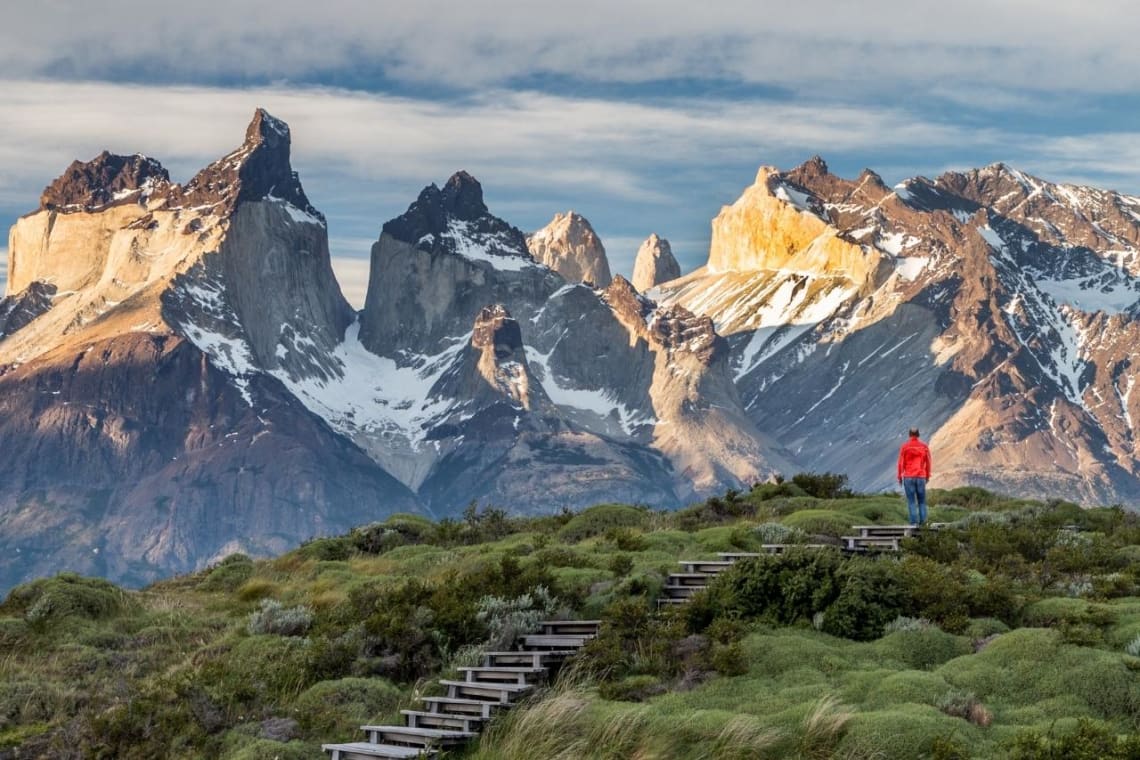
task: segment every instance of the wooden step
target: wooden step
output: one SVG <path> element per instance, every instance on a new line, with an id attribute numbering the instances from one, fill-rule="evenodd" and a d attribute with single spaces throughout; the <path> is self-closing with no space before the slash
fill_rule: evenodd
<path id="1" fill-rule="evenodd" d="M 858 531 L 860 536 L 866 538 L 898 538 L 909 537 L 915 535 L 919 532 L 920 528 L 908 524 L 903 525 L 860 525 L 852 526 L 852 530 Z"/>
<path id="2" fill-rule="evenodd" d="M 488 719 L 481 716 L 471 715 L 459 715 L 446 713 L 411 710 L 400 710 L 404 716 L 408 726 L 418 728 L 430 728 L 475 733 L 480 732 L 483 723 Z"/>
<path id="3" fill-rule="evenodd" d="M 461 745 L 476 735 L 473 732 L 389 725 L 373 726 L 368 725 L 360 727 L 365 731 L 370 743 L 425 748 L 448 748 Z"/>
<path id="4" fill-rule="evenodd" d="M 507 704 L 514 698 L 532 689 L 531 685 L 506 684 L 502 683 L 485 683 L 462 681 L 442 680 L 438 682 L 448 688 L 448 696 L 454 698 L 482 700 Z"/>
<path id="5" fill-rule="evenodd" d="M 480 666 L 460 667 L 458 671 L 465 674 L 465 682 L 517 684 L 521 685 L 532 684 L 544 679 L 548 674 L 548 670 L 543 667 Z"/>
<path id="6" fill-rule="evenodd" d="M 484 652 L 484 665 L 491 667 L 507 667 L 511 666 L 522 667 L 552 667 L 560 664 L 565 658 L 575 654 L 576 650 L 516 650 L 514 651 L 494 651 Z"/>
<path id="7" fill-rule="evenodd" d="M 594 637 L 581 635 L 559 635 L 531 634 L 523 637 L 523 646 L 527 649 L 567 650 L 580 648 Z"/>
<path id="8" fill-rule="evenodd" d="M 373 760 L 377 758 L 388 760 L 414 760 L 422 758 L 432 758 L 437 756 L 438 752 L 432 749 L 428 749 L 396 745 L 359 742 L 336 744 L 323 744 L 321 751 L 331 753 L 331 760 Z"/>
<path id="9" fill-rule="evenodd" d="M 540 634 L 549 635 L 563 635 L 596 636 L 601 624 L 600 620 L 548 620 L 539 623 Z"/>
<path id="10" fill-rule="evenodd" d="M 493 710 L 504 707 L 504 704 L 482 700 L 435 696 L 430 697 L 421 697 L 420 701 L 424 703 L 428 712 L 435 713 L 453 715 L 474 716 L 486 719 L 491 717 Z"/>
<path id="11" fill-rule="evenodd" d="M 690 598 L 684 597 L 664 597 L 656 599 L 659 606 L 684 604 L 688 602 Z"/>
<path id="12" fill-rule="evenodd" d="M 687 599 L 705 589 L 695 586 L 673 585 L 666 584 L 662 590 L 666 597 Z"/>
<path id="13" fill-rule="evenodd" d="M 669 585 L 691 586 L 699 588 L 706 587 L 713 577 L 705 573 L 673 573 L 668 576 L 666 583 Z"/>
<path id="14" fill-rule="evenodd" d="M 845 549 L 852 551 L 865 551 L 869 550 L 890 551 L 900 551 L 900 538 L 882 538 L 855 536 L 845 536 L 841 538 L 845 543 Z"/>
<path id="15" fill-rule="evenodd" d="M 716 560 L 682 560 L 678 562 L 685 568 L 685 573 L 716 574 L 729 568 L 736 563 L 732 561 Z"/>

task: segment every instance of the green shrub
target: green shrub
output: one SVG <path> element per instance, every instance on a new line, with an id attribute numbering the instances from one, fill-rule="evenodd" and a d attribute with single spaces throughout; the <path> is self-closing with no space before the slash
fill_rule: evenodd
<path id="1" fill-rule="evenodd" d="M 945 694 L 950 688 L 944 679 L 936 673 L 925 671 L 903 670 L 901 671 L 890 671 L 888 675 L 874 677 L 870 689 L 862 701 L 863 708 L 878 709 L 908 703 L 931 705 L 935 703 L 940 695 Z"/>
<path id="2" fill-rule="evenodd" d="M 203 665 L 199 677 L 199 683 L 214 701 L 236 713 L 262 705 L 274 705 L 293 699 L 306 685 L 308 674 L 306 662 L 310 645 L 308 640 L 295 637 L 269 636 L 251 636 L 240 641 L 230 650 L 223 655 Z"/>
<path id="3" fill-rule="evenodd" d="M 313 756 L 314 748 L 299 741 L 292 741 L 285 743 L 249 736 L 232 730 L 226 735 L 219 760 L 310 760 Z"/>
<path id="4" fill-rule="evenodd" d="M 216 566 L 210 569 L 199 586 L 204 591 L 223 592 L 233 591 L 251 577 L 254 571 L 253 559 L 244 554 L 236 553 L 228 556 Z"/>
<path id="5" fill-rule="evenodd" d="M 810 496 L 822 499 L 834 499 L 850 497 L 854 495 L 852 491 L 846 487 L 848 479 L 847 475 L 829 472 L 820 474 L 808 472 L 798 474 L 792 477 L 792 482 Z"/>
<path id="6" fill-rule="evenodd" d="M 19 586 L 12 590 L 4 604 L 4 611 L 10 614 L 22 614 L 27 622 L 34 627 L 43 627 L 51 622 L 71 617 L 95 620 L 114 616 L 131 606 L 128 594 L 113 584 L 103 579 L 83 577 L 73 573 L 63 573 L 50 578 L 41 579 Z"/>
<path id="7" fill-rule="evenodd" d="M 285 607 L 280 602 L 270 599 L 266 599 L 261 602 L 260 609 L 252 612 L 246 628 L 251 635 L 272 634 L 283 636 L 302 636 L 309 631 L 313 620 L 312 611 L 306 606 Z"/>
<path id="8" fill-rule="evenodd" d="M 511 646 L 520 635 L 534 631 L 538 627 L 538 623 L 552 615 L 558 607 L 557 601 L 543 586 L 539 586 L 532 592 L 508 599 L 495 596 L 486 596 L 479 600 L 476 620 L 487 628 L 488 636 L 487 643 L 492 650 L 501 650 Z"/>
<path id="9" fill-rule="evenodd" d="M 753 528 L 754 537 L 762 544 L 782 544 L 805 543 L 809 537 L 804 531 L 798 528 L 775 522 L 767 522 Z"/>
<path id="10" fill-rule="evenodd" d="M 628 528 L 612 528 L 607 530 L 605 535 L 607 540 L 613 543 L 618 550 L 636 552 L 646 550 L 648 543 L 644 536 Z"/>
<path id="11" fill-rule="evenodd" d="M 847 726 L 845 735 L 839 745 L 839 756 L 873 757 L 879 760 L 912 760 L 930 755 L 937 740 L 953 732 L 960 724 L 954 719 L 942 714 L 934 707 L 922 705 L 901 705 L 885 710 L 860 712 L 855 714 Z"/>
<path id="12" fill-rule="evenodd" d="M 1140 756 L 1140 734 L 1119 735 L 1107 725 L 1082 718 L 1078 721 L 1076 730 L 1056 737 L 1051 730 L 1048 734 L 1028 732 L 1019 735 L 1012 744 L 1010 755 L 1011 760 L 1134 760 Z"/>
<path id="13" fill-rule="evenodd" d="M 649 515 L 645 509 L 620 504 L 603 504 L 586 509 L 573 517 L 559 530 L 558 535 L 560 539 L 569 543 L 575 543 L 589 537 L 603 535 L 614 528 L 643 528 L 648 525 Z"/>
<path id="14" fill-rule="evenodd" d="M 808 495 L 802 488 L 791 482 L 783 481 L 776 483 L 763 483 L 754 485 L 747 496 L 750 501 L 757 502 L 763 502 L 775 499 L 779 497 L 803 497 Z"/>
<path id="15" fill-rule="evenodd" d="M 394 713 L 404 696 L 404 691 L 385 679 L 374 678 L 346 678 L 322 681 L 314 684 L 299 695 L 293 702 L 293 713 L 307 734 L 330 738 L 355 735 L 360 725 L 381 719 L 390 713 Z"/>
<path id="16" fill-rule="evenodd" d="M 316 538 L 304 544 L 296 550 L 299 556 L 320 561 L 345 561 L 353 554 L 355 547 L 351 536 L 342 536 L 340 537 L 326 537 Z"/>
<path id="17" fill-rule="evenodd" d="M 610 560 L 608 568 L 616 577 L 623 577 L 628 575 L 632 570 L 634 566 L 634 560 L 630 555 L 626 554 L 613 555 Z"/>
<path id="18" fill-rule="evenodd" d="M 912 606 L 908 591 L 898 576 L 896 563 L 878 559 L 856 558 L 841 565 L 835 576 L 839 589 L 837 599 L 825 609 L 822 630 L 830 634 L 858 640 L 867 640 L 879 637 L 887 624 Z"/>
<path id="19" fill-rule="evenodd" d="M 30 641 L 32 632 L 28 624 L 25 620 L 17 618 L 0 618 L 0 652 L 13 652 L 19 650 Z"/>
<path id="20" fill-rule="evenodd" d="M 851 516 L 838 511 L 823 509 L 805 509 L 793 513 L 783 518 L 783 522 L 786 526 L 800 530 L 807 534 L 839 537 L 849 532 L 854 522 Z"/>
<path id="21" fill-rule="evenodd" d="M 239 586 L 236 590 L 236 594 L 239 599 L 243 601 L 255 601 L 276 595 L 280 592 L 280 587 L 276 583 L 264 578 L 251 578 Z"/>

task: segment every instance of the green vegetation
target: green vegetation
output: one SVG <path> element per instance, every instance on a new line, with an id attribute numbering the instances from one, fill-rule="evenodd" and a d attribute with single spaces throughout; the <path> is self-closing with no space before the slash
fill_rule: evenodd
<path id="1" fill-rule="evenodd" d="M 1080 509 L 1076 504 L 1008 499 L 974 487 L 930 492 L 930 517 L 951 526 L 906 540 L 900 556 L 852 557 L 806 546 L 739 562 L 685 606 L 659 613 L 655 600 L 680 559 L 715 558 L 717 551 L 758 551 L 763 544 L 828 544 L 859 524 L 903 522 L 906 510 L 899 496 L 852 494 L 842 476 L 824 472 L 733 491 L 670 514 L 618 503 L 532 519 L 473 505 L 457 520 L 396 515 L 343 536 L 320 538 L 273 560 L 236 555 L 198 573 L 129 592 L 101 580 L 65 574 L 19 586 L 0 606 L 0 753 L 19 747 L 19 757 L 98 758 L 201 757 L 236 759 L 317 757 L 321 742 L 355 739 L 360 723 L 393 721 L 441 676 L 468 662 L 479 647 L 501 646 L 545 616 L 602 617 L 607 625 L 558 683 L 502 718 L 457 758 L 849 758 L 1008 758 L 1012 759 L 1140 757 L 1140 517 L 1119 508 Z"/>

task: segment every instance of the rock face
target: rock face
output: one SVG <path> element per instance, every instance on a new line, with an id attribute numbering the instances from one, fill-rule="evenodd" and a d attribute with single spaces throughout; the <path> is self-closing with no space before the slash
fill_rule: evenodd
<path id="1" fill-rule="evenodd" d="M 642 244 L 637 253 L 634 266 L 632 284 L 639 292 L 646 292 L 660 284 L 680 277 L 681 273 L 679 265 L 673 255 L 669 242 L 653 233 Z"/>
<path id="2" fill-rule="evenodd" d="M 572 283 L 532 258 L 519 232 L 487 211 L 478 182 L 461 172 L 440 188 L 428 186 L 405 214 L 387 223 L 374 247 L 370 288 L 360 327 L 360 344 L 377 363 L 370 394 L 381 402 L 369 411 L 337 405 L 333 384 L 318 396 L 299 388 L 298 395 L 438 511 L 453 511 L 478 495 L 526 512 L 621 498 L 652 504 L 677 504 L 728 483 L 739 485 L 772 473 L 784 460 L 746 417 L 728 375 L 727 352 L 707 320 L 642 301 L 622 277 L 603 291 Z"/>
<path id="3" fill-rule="evenodd" d="M 395 510 L 419 508 L 413 494 L 298 402 L 281 382 L 319 383 L 344 374 L 334 354 L 354 316 L 331 273 L 324 220 L 309 204 L 289 163 L 289 130 L 283 123 L 258 110 L 240 147 L 181 186 L 171 184 L 164 169 L 151 159 L 102 154 L 87 164 L 75 163 L 44 191 L 40 209 L 19 219 L 9 236 L 9 294 L 0 304 L 0 447 L 8 453 L 0 486 L 0 510 L 5 560 L 0 565 L 0 588 L 39 572 L 70 567 L 136 583 L 208 563 L 231 551 L 275 552 L 317 534 L 336 532 Z"/>
<path id="4" fill-rule="evenodd" d="M 589 284 L 595 287 L 608 287 L 612 278 L 604 246 L 587 220 L 573 211 L 556 214 L 550 223 L 527 238 L 527 246 L 535 260 L 556 271 L 568 282 Z"/>
<path id="5" fill-rule="evenodd" d="M 870 170 L 851 181 L 831 175 L 820 158 L 787 173 L 762 168 L 755 185 L 714 220 L 709 266 L 662 288 L 664 302 L 699 307 L 729 339 L 737 386 L 756 425 L 792 450 L 802 469 L 847 472 L 856 488 L 892 487 L 897 446 L 912 424 L 932 436 L 936 486 L 976 484 L 1022 494 L 1103 502 L 1140 500 L 1131 420 L 1140 409 L 1130 393 L 1140 289 L 1135 268 L 1140 200 L 1088 188 L 1052 185 L 999 165 L 931 180 L 917 178 L 890 189 Z"/>

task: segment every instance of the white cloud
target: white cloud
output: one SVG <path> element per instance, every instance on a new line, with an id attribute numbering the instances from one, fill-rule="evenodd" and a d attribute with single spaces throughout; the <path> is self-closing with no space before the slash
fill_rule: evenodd
<path id="1" fill-rule="evenodd" d="M 845 105 L 826 102 L 773 102 L 673 99 L 642 103 L 498 90 L 456 102 L 436 102 L 331 89 L 180 87 L 0 80 L 6 104 L 0 112 L 0 206 L 12 214 L 33 208 L 42 188 L 74 159 L 88 159 L 104 148 L 123 153 L 140 151 L 160 159 L 178 181 L 237 145 L 255 106 L 262 106 L 291 123 L 295 163 L 313 200 L 328 215 L 334 257 L 366 257 L 383 221 L 402 212 L 427 182 L 443 182 L 455 169 L 466 168 L 483 182 L 491 210 L 526 229 L 537 229 L 555 212 L 572 206 L 589 218 L 612 253 L 614 271 L 628 271 L 638 240 L 653 231 L 676 241 L 698 241 L 673 247 L 686 271 L 704 260 L 709 221 L 721 204 L 732 201 L 760 164 L 798 161 L 818 152 L 875 165 L 879 156 L 889 160 L 888 182 L 916 173 L 934 173 L 963 152 L 1018 165 L 1056 181 L 1107 178 L 1116 186 L 1135 193 L 1140 186 L 1140 144 L 1134 134 L 1099 134 L 1044 139 L 944 123 L 898 107 Z"/>
<path id="2" fill-rule="evenodd" d="M 1122 0 L 1075 3 L 1064 0 L 962 0 L 950 3 L 916 3 L 909 0 L 824 1 L 734 0 L 697 4 L 684 0 L 612 3 L 607 0 L 578 0 L 572 5 L 544 0 L 492 0 L 460 4 L 447 0 L 365 3 L 354 0 L 196 0 L 192 13 L 150 0 L 111 0 L 97 4 L 76 0 L 9 0 L 0 34 L 0 70 L 16 76 L 67 73 L 77 76 L 108 76 L 141 70 L 157 76 L 197 78 L 247 76 L 290 79 L 369 67 L 397 80 L 479 87 L 542 74 L 601 81 L 639 82 L 666 77 L 715 77 L 803 89 L 825 85 L 889 92 L 898 87 L 926 87 L 933 81 L 1045 90 L 1066 89 L 1096 92 L 1133 92 L 1140 83 L 1140 47 L 1135 45 L 1134 6 Z"/>
<path id="3" fill-rule="evenodd" d="M 368 282 L 369 272 L 369 259 L 334 255 L 332 259 L 332 267 L 345 297 L 355 309 L 362 309 L 364 305 Z"/>
<path id="4" fill-rule="evenodd" d="M 572 188 L 613 197 L 644 201 L 661 198 L 659 191 L 643 178 L 648 169 L 677 164 L 757 164 L 768 153 L 792 148 L 811 152 L 825 146 L 830 151 L 981 144 L 997 139 L 991 131 L 968 131 L 926 120 L 895 108 L 799 104 L 670 101 L 652 105 L 499 90 L 453 104 L 325 89 L 148 87 L 116 84 L 1 81 L 5 140 L 0 145 L 0 198 L 12 202 L 15 188 L 25 200 L 76 158 L 87 159 L 103 149 L 126 153 L 140 151 L 160 159 L 178 180 L 236 145 L 256 104 L 289 121 L 293 131 L 295 164 L 300 168 L 386 182 L 403 199 L 434 177 L 440 181 L 460 166 L 479 176 L 492 175 L 498 185 L 521 189 Z"/>

